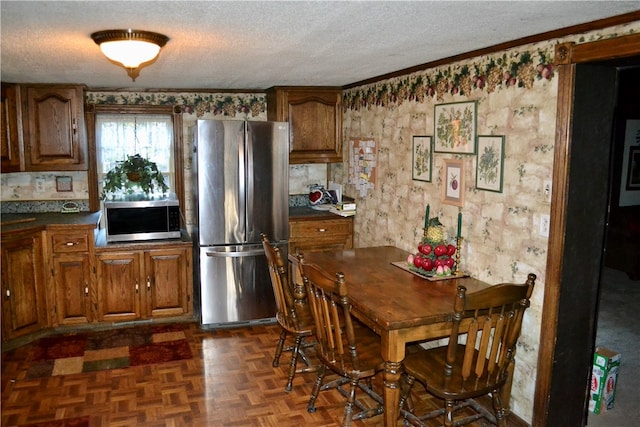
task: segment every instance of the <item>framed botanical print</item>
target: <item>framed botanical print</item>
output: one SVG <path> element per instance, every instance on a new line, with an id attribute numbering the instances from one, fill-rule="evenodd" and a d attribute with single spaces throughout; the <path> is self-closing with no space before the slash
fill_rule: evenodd
<path id="1" fill-rule="evenodd" d="M 478 136 L 477 141 L 476 176 L 476 188 L 478 189 L 496 192 L 502 192 L 503 186 L 503 174 L 504 160 L 505 140 L 505 136 Z"/>
<path id="2" fill-rule="evenodd" d="M 454 159 L 444 159 L 442 175 L 443 193 L 442 203 L 462 207 L 464 203 L 464 164 L 462 160 Z"/>
<path id="3" fill-rule="evenodd" d="M 431 182 L 432 178 L 432 139 L 430 136 L 413 136 L 412 175 L 413 180 Z"/>
<path id="4" fill-rule="evenodd" d="M 477 101 L 469 101 L 463 102 L 435 105 L 434 120 L 434 152 L 439 153 L 475 154 L 476 150 L 476 132 Z"/>

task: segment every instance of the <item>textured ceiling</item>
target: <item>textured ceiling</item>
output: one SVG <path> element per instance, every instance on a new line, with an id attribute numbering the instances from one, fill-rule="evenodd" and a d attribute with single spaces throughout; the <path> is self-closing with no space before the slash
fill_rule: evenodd
<path id="1" fill-rule="evenodd" d="M 11 1 L 1 0 L 1 81 L 23 83 L 84 83 L 91 88 L 220 89 L 264 89 L 274 85 L 320 85 L 343 86 L 406 68 L 532 35 L 640 10 L 639 1 L 484 1 L 259 1 Z M 89 36 L 92 32 L 114 28 L 128 28 L 160 32 L 171 38 L 155 63 L 141 70 L 140 76 L 133 83 L 122 68 L 109 62 Z"/>

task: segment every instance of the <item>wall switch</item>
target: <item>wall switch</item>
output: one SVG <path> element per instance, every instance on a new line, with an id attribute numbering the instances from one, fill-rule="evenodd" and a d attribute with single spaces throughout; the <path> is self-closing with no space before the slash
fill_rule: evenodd
<path id="1" fill-rule="evenodd" d="M 552 186 L 552 181 L 550 180 L 544 180 L 543 183 L 543 192 L 545 201 L 550 202 L 551 202 Z"/>
<path id="2" fill-rule="evenodd" d="M 547 237 L 549 236 L 550 222 L 550 215 L 546 214 L 540 216 L 540 221 L 539 232 L 540 236 Z"/>

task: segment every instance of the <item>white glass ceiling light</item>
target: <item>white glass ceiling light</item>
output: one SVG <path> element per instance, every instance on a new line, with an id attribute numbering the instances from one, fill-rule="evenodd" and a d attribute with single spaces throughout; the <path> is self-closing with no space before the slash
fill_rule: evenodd
<path id="1" fill-rule="evenodd" d="M 127 74 L 134 80 L 139 74 L 139 69 L 155 60 L 160 50 L 170 38 L 158 33 L 128 29 L 129 30 L 106 30 L 93 33 L 91 36 L 95 43 L 99 45 L 103 53 L 108 59 L 121 65 L 127 70 Z"/>

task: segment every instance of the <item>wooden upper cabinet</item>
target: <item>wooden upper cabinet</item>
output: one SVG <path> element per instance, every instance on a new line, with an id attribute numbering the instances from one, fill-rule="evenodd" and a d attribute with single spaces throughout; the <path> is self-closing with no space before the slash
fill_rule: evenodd
<path id="1" fill-rule="evenodd" d="M 1 90 L 1 140 L 0 153 L 1 163 L 0 167 L 2 172 L 12 172 L 23 171 L 25 167 L 22 128 L 21 122 L 22 118 L 19 86 L 11 84 L 2 83 Z"/>
<path id="2" fill-rule="evenodd" d="M 290 147 L 289 164 L 342 162 L 342 89 L 330 87 L 274 87 L 267 90 L 267 110 L 268 120 L 289 122 Z"/>
<path id="3" fill-rule="evenodd" d="M 30 85 L 23 87 L 23 101 L 25 105 L 25 110 L 23 116 L 24 140 L 26 151 L 26 170 L 36 171 L 59 170 L 88 170 L 87 151 L 87 145 L 84 114 L 84 86 L 76 85 Z"/>

